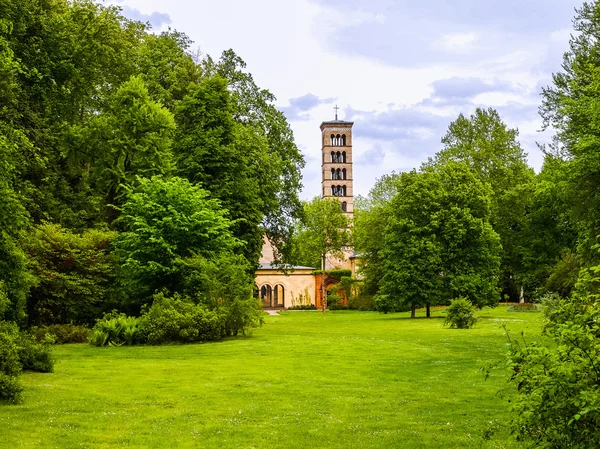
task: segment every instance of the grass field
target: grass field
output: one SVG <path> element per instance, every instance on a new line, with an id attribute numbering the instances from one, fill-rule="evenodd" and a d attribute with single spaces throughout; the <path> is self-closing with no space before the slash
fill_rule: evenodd
<path id="1" fill-rule="evenodd" d="M 55 374 L 26 373 L 21 377 L 26 388 L 23 405 L 0 405 L 0 448 L 113 448 L 445 448 L 518 447 L 505 442 L 507 432 L 500 432 L 491 443 L 482 440 L 482 432 L 495 420 L 506 419 L 507 402 L 496 393 L 506 385 L 505 373 L 497 370 L 486 382 L 479 368 L 485 363 L 500 360 L 506 350 L 502 321 L 515 333 L 525 329 L 533 334 L 539 326 L 539 313 L 508 313 L 505 307 L 480 312 L 481 321 L 474 330 L 444 329 L 440 311 L 430 319 L 408 320 L 408 314 L 383 315 L 369 312 L 288 312 L 268 318 L 264 327 L 255 331 L 252 337 L 216 343 L 178 346 L 99 348 L 83 345 L 57 346 Z"/>

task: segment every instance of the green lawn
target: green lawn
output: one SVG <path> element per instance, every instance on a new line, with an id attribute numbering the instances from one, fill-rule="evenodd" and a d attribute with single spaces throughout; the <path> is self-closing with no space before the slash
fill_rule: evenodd
<path id="1" fill-rule="evenodd" d="M 506 418 L 507 402 L 496 393 L 507 384 L 503 372 L 497 371 L 486 382 L 479 368 L 485 363 L 501 359 L 506 350 L 502 321 L 516 333 L 525 328 L 530 334 L 538 329 L 540 316 L 536 313 L 509 313 L 504 307 L 480 312 L 481 322 L 472 330 L 445 329 L 439 311 L 430 319 L 408 320 L 408 314 L 383 315 L 369 312 L 288 312 L 266 319 L 266 325 L 248 338 L 208 344 L 154 347 L 97 348 L 86 345 L 67 345 L 55 348 L 58 361 L 53 374 L 28 373 L 21 377 L 26 388 L 24 404 L 16 406 L 0 405 L 0 447 L 79 448 L 417 448 L 518 447 L 504 442 L 506 432 L 496 436 L 496 442 L 483 442 L 481 434 L 491 421 Z"/>

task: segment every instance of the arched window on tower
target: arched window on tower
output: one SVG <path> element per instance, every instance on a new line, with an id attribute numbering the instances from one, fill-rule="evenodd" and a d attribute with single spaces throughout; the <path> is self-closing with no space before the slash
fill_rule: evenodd
<path id="1" fill-rule="evenodd" d="M 345 151 L 341 153 L 341 163 L 346 163 L 346 153 Z"/>
<path id="2" fill-rule="evenodd" d="M 331 146 L 335 146 L 335 135 L 333 134 L 332 133 L 330 137 L 331 139 L 330 144 Z"/>
<path id="3" fill-rule="evenodd" d="M 341 179 L 346 180 L 347 178 L 347 172 L 345 168 L 340 172 L 342 172 L 341 175 Z"/>
<path id="4" fill-rule="evenodd" d="M 338 151 L 336 154 L 336 163 L 341 163 L 342 161 L 342 156 L 340 152 Z"/>
<path id="5" fill-rule="evenodd" d="M 335 152 L 332 151 L 331 154 L 331 162 L 334 163 L 335 161 Z"/>
<path id="6" fill-rule="evenodd" d="M 332 196 L 338 196 L 337 193 L 337 186 L 333 185 L 331 188 Z"/>
<path id="7" fill-rule="evenodd" d="M 336 146 L 341 146 L 341 138 L 340 134 L 337 134 L 336 137 Z"/>
<path id="8" fill-rule="evenodd" d="M 335 178 L 335 169 L 332 168 L 331 171 L 331 179 L 334 180 Z"/>
<path id="9" fill-rule="evenodd" d="M 341 206 L 343 212 L 347 212 L 347 202 L 343 202 L 342 201 Z"/>
<path id="10" fill-rule="evenodd" d="M 342 178 L 341 169 L 339 168 L 335 170 L 335 174 L 336 178 L 334 179 L 338 180 L 341 180 Z"/>
<path id="11" fill-rule="evenodd" d="M 342 135 L 341 144 L 342 146 L 346 146 L 346 135 L 344 134 Z"/>
<path id="12" fill-rule="evenodd" d="M 343 197 L 347 196 L 346 193 L 346 186 L 344 185 L 345 186 L 340 186 L 339 191 L 340 195 L 338 196 L 345 196 Z"/>

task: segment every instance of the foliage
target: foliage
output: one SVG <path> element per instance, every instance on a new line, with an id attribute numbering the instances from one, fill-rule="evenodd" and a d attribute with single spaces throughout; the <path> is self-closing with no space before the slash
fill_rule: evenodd
<path id="1" fill-rule="evenodd" d="M 396 183 L 401 175 L 393 174 L 381 176 L 370 191 L 367 198 L 357 197 L 354 204 L 354 237 L 355 249 L 360 255 L 360 264 L 357 270 L 364 280 L 365 292 L 372 295 L 378 294 L 379 282 L 383 274 L 382 250 L 384 249 L 383 235 L 391 213 L 389 205 L 397 193 Z"/>
<path id="2" fill-rule="evenodd" d="M 516 303 L 510 306 L 508 310 L 512 312 L 539 312 L 540 308 L 538 304 L 534 303 Z"/>
<path id="3" fill-rule="evenodd" d="M 253 218 L 256 210 L 262 212 L 261 224 L 275 251 L 275 257 L 285 262 L 290 258 L 291 245 L 289 245 L 295 219 L 302 215 L 302 206 L 298 197 L 302 178 L 301 171 L 305 164 L 303 156 L 295 144 L 292 130 L 283 113 L 274 104 L 276 98 L 269 90 L 258 87 L 250 73 L 245 72 L 246 64 L 232 49 L 223 52 L 220 59 L 216 62 L 208 55 L 201 63 L 202 70 L 206 77 L 220 77 L 226 80 L 232 95 L 233 116 L 237 123 L 244 126 L 236 142 L 241 145 L 236 154 L 236 158 L 243 158 L 251 155 L 256 157 L 247 159 L 255 170 L 244 169 L 246 180 L 237 179 L 249 183 L 242 186 L 239 182 L 233 185 L 233 191 L 240 195 L 236 207 L 232 208 L 232 218 L 239 219 Z M 248 243 L 245 255 L 254 253 L 255 259 L 250 258 L 248 262 L 255 263 L 258 258 L 262 244 L 262 235 L 254 235 L 254 242 L 236 233 L 235 235 Z M 266 161 L 261 147 L 266 143 Z M 233 210 L 240 214 L 235 217 Z M 244 235 L 252 236 L 249 232 Z M 230 204 L 223 204 L 229 208 Z"/>
<path id="4" fill-rule="evenodd" d="M 449 326 L 450 328 L 467 329 L 472 328 L 477 321 L 475 314 L 475 308 L 471 302 L 465 297 L 460 297 L 452 300 L 449 307 L 446 309 L 447 313 L 444 324 Z"/>
<path id="5" fill-rule="evenodd" d="M 224 253 L 209 259 L 198 255 L 187 259 L 183 264 L 185 275 L 184 292 L 197 302 L 218 313 L 222 325 L 221 332 L 223 336 L 234 336 L 240 334 L 246 335 L 253 328 L 261 326 L 263 322 L 261 306 L 259 300 L 252 295 L 254 279 L 250 272 L 249 265 L 244 256 L 230 253 Z"/>
<path id="6" fill-rule="evenodd" d="M 53 325 L 43 326 L 30 328 L 30 331 L 37 341 L 41 343 L 51 340 L 53 344 L 82 343 L 88 342 L 88 337 L 91 329 L 86 326 L 69 324 L 55 324 Z"/>
<path id="7" fill-rule="evenodd" d="M 217 200 L 210 199 L 207 192 L 185 180 L 180 178 L 164 179 L 158 176 L 151 179 L 141 179 L 138 187 L 129 194 L 117 223 L 122 231 L 115 241 L 114 246 L 122 265 L 119 275 L 120 282 L 132 303 L 132 308 L 135 313 L 142 305 L 150 302 L 153 294 L 164 289 L 172 293 L 185 291 L 186 259 L 197 255 L 210 258 L 232 250 L 239 244 L 230 231 L 231 224 Z"/>
<path id="8" fill-rule="evenodd" d="M 562 298 L 568 298 L 571 294 L 578 280 L 580 269 L 580 263 L 576 254 L 570 251 L 566 251 L 551 272 L 544 286 L 547 291 L 558 293 Z"/>
<path id="9" fill-rule="evenodd" d="M 491 108 L 486 110 L 477 108 L 474 114 L 467 118 L 462 114 L 449 125 L 448 132 L 441 140 L 445 147 L 429 162 L 430 166 L 439 167 L 451 162 L 464 162 L 481 182 L 491 186 L 490 199 L 490 222 L 494 230 L 500 237 L 502 247 L 501 256 L 501 288 L 515 299 L 518 295 L 524 274 L 522 263 L 522 248 L 524 244 L 527 226 L 527 210 L 531 193 L 534 171 L 527 165 L 526 156 L 517 139 L 519 130 L 509 128 L 503 123 L 497 111 Z"/>
<path id="10" fill-rule="evenodd" d="M 491 227 L 489 189 L 476 178 L 464 164 L 449 162 L 442 166 L 419 173 L 415 171 L 401 174 L 397 183 L 397 193 L 390 203 L 390 213 L 383 237 L 383 246 L 380 252 L 383 273 L 380 282 L 380 293 L 375 300 L 375 308 L 385 312 L 404 309 L 408 305 L 414 311 L 416 307 L 448 303 L 451 299 L 463 296 L 478 305 L 494 305 L 498 302 L 497 285 L 500 246 L 498 236 Z"/>
<path id="11" fill-rule="evenodd" d="M 204 306 L 194 303 L 188 298 L 182 297 L 177 294 L 170 298 L 161 293 L 155 296 L 152 305 L 142 317 L 140 323 L 147 338 L 148 343 L 154 345 L 172 342 L 187 343 L 205 341 L 215 341 L 221 339 L 223 323 L 217 312 L 208 310 Z"/>
<path id="12" fill-rule="evenodd" d="M 575 31 L 571 36 L 569 50 L 564 54 L 561 72 L 553 74 L 553 85 L 543 89 L 542 94 L 543 100 L 540 110 L 545 129 L 550 126 L 557 131 L 554 141 L 550 148 L 553 157 L 563 159 L 566 173 L 565 184 L 569 204 L 579 235 L 579 255 L 586 266 L 592 266 L 599 256 L 593 249 L 600 226 L 600 198 L 598 194 L 598 174 L 600 170 L 600 161 L 598 150 L 600 131 L 597 98 L 600 91 L 600 61 L 597 56 L 600 49 L 600 3 L 595 2 L 585 2 L 577 11 L 573 22 Z"/>
<path id="13" fill-rule="evenodd" d="M 297 305 L 293 305 L 286 310 L 317 310 L 315 305 L 313 304 L 295 304 Z"/>
<path id="14" fill-rule="evenodd" d="M 134 186 L 138 177 L 150 178 L 155 175 L 169 175 L 173 170 L 172 154 L 170 150 L 171 140 L 175 127 L 173 115 L 160 104 L 151 100 L 143 81 L 137 77 L 132 77 L 129 81 L 125 82 L 110 99 L 104 114 L 98 115 L 92 125 L 92 134 L 95 141 L 93 150 L 98 156 L 94 159 L 96 188 L 105 195 L 107 204 L 106 218 L 109 223 L 115 219 L 128 187 Z"/>
<path id="15" fill-rule="evenodd" d="M 56 224 L 44 223 L 35 227 L 22 240 L 22 244 L 28 256 L 30 270 L 35 282 L 28 299 L 27 307 L 29 323 L 37 325 L 47 325 L 59 323 L 84 324 L 92 324 L 97 317 L 110 310 L 116 305 L 114 286 L 115 280 L 116 262 L 109 249 L 110 244 L 116 236 L 116 232 L 91 229 L 80 234 L 76 234 Z"/>
<path id="16" fill-rule="evenodd" d="M 20 401 L 23 388 L 20 383 L 18 377 L 22 370 L 26 370 L 42 372 L 53 372 L 54 360 L 49 346 L 37 344 L 32 336 L 24 332 L 20 332 L 16 324 L 8 322 L 0 321 L 0 400 L 5 400 L 9 402 L 16 403 Z"/>
<path id="17" fill-rule="evenodd" d="M 114 311 L 104 315 L 103 319 L 99 319 L 89 335 L 89 343 L 95 346 L 117 346 L 126 345 L 130 346 L 145 342 L 145 332 L 141 323 L 141 318 L 129 317 L 124 314 Z"/>
<path id="18" fill-rule="evenodd" d="M 511 380 L 517 391 L 516 397 L 512 402 L 513 419 L 511 423 L 513 431 L 520 439 L 533 442 L 536 446 L 544 448 L 562 448 L 566 447 L 595 448 L 600 444 L 600 393 L 598 389 L 600 378 L 597 362 L 600 357 L 600 296 L 598 292 L 600 266 L 589 270 L 585 270 L 577 291 L 569 299 L 561 299 L 555 295 L 544 302 L 545 322 L 542 335 L 549 341 L 529 342 L 516 340 L 509 335 Z"/>

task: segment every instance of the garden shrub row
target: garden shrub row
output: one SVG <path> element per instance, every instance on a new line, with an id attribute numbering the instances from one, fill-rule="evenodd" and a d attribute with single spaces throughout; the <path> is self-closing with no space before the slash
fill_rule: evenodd
<path id="1" fill-rule="evenodd" d="M 33 335 L 19 331 L 18 327 L 13 323 L 5 322 L 0 322 L 0 400 L 15 403 L 20 401 L 23 388 L 20 383 L 18 377 L 23 370 L 27 370 L 41 372 L 53 372 L 54 362 L 49 346 L 37 343 Z"/>
<path id="2" fill-rule="evenodd" d="M 131 317 L 114 312 L 105 315 L 103 319 L 99 320 L 91 332 L 89 339 L 90 344 L 97 346 L 114 346 L 144 344 L 157 345 L 167 343 L 187 343 L 219 340 L 228 334 L 228 315 L 217 311 L 207 309 L 204 305 L 195 303 L 188 298 L 177 295 L 165 297 L 162 293 L 154 296 L 153 306 L 143 312 L 142 317 Z"/>

